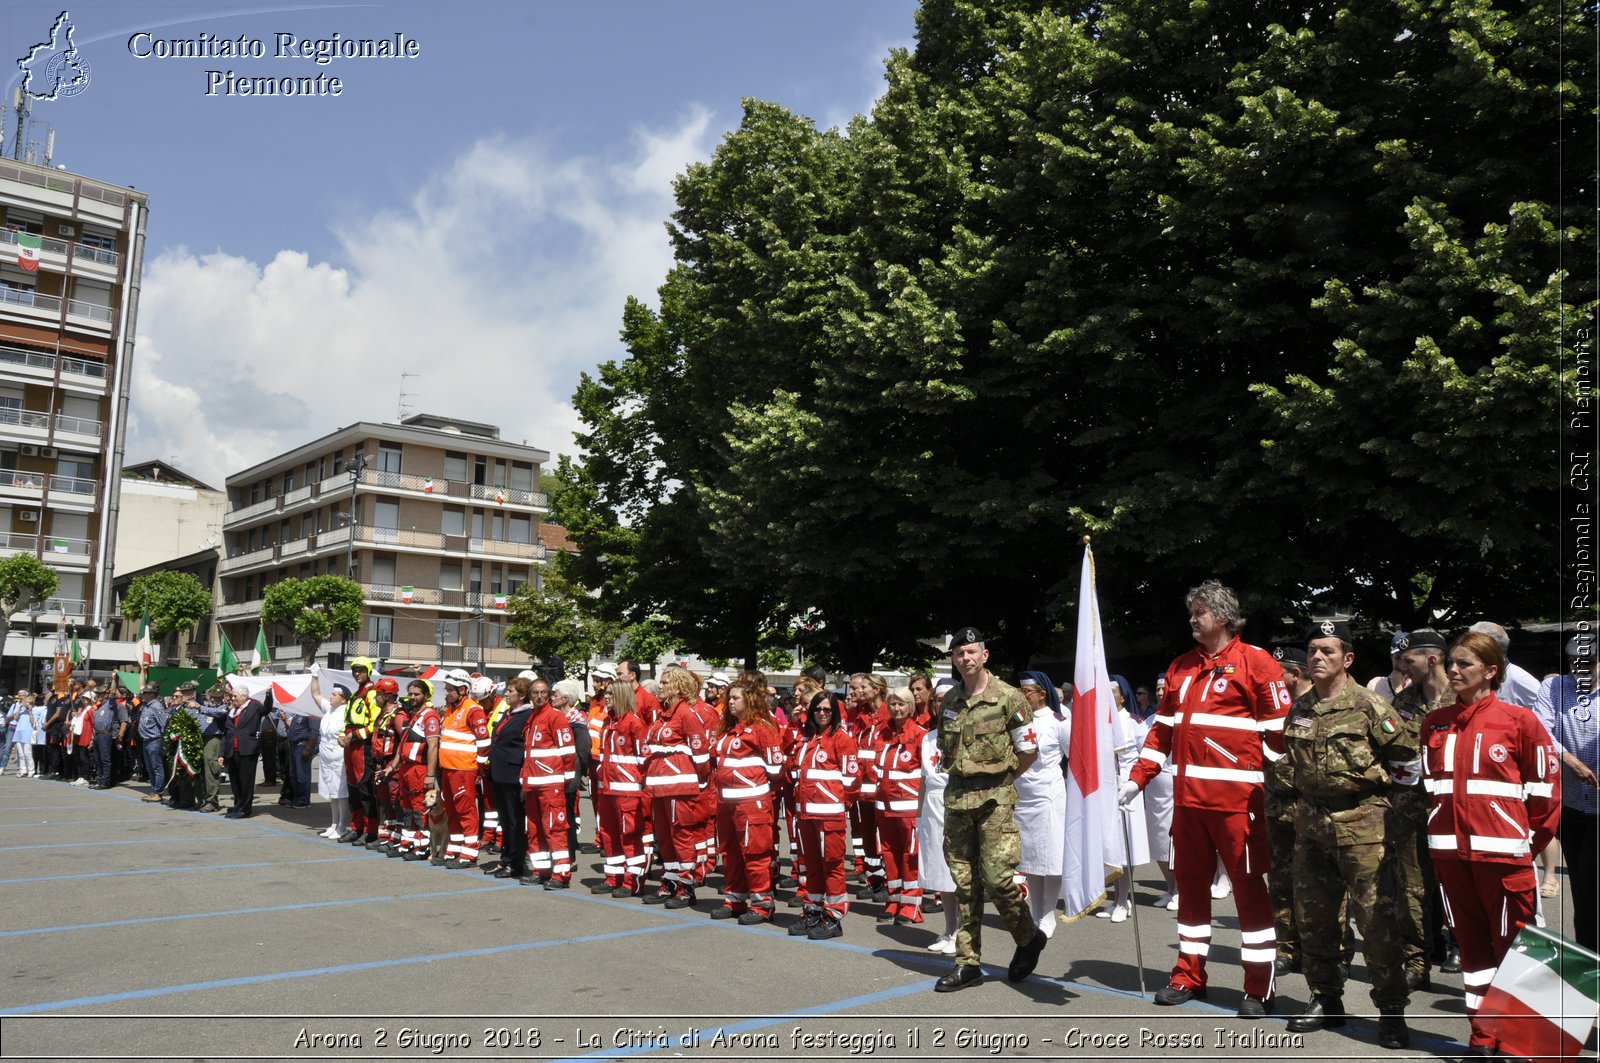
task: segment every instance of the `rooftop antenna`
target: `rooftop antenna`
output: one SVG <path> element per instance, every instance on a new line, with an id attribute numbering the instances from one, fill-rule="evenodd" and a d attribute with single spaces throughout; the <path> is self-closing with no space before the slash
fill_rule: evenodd
<path id="1" fill-rule="evenodd" d="M 409 409 L 406 399 L 416 396 L 404 390 L 408 379 L 417 379 L 419 374 L 403 371 L 400 375 L 400 380 L 397 410 L 397 421 L 403 421 Z"/>
<path id="2" fill-rule="evenodd" d="M 53 127 L 48 127 L 46 141 L 44 150 L 43 167 L 50 168 L 52 161 L 54 148 L 55 134 Z"/>
<path id="3" fill-rule="evenodd" d="M 27 119 L 31 105 L 30 98 L 19 85 L 14 90 L 13 105 L 16 115 L 16 131 L 13 141 L 13 159 L 21 161 Z"/>

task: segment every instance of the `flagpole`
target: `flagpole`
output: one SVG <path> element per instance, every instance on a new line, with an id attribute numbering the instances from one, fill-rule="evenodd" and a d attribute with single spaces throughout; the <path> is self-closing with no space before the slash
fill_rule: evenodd
<path id="1" fill-rule="evenodd" d="M 1139 927 L 1138 906 L 1133 889 L 1134 883 L 1131 856 L 1132 847 L 1130 822 L 1131 816 L 1131 808 L 1120 808 L 1125 844 L 1125 859 L 1124 872 L 1128 876 L 1130 913 L 1132 921 L 1141 1001 L 1146 997 L 1145 972 L 1142 957 L 1142 944 Z"/>

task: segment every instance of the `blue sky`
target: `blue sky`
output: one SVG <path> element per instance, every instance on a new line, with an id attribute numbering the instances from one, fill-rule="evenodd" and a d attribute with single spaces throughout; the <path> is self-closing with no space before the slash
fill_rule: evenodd
<path id="1" fill-rule="evenodd" d="M 737 120 L 742 96 L 769 98 L 827 126 L 844 122 L 878 96 L 888 49 L 913 43 L 915 4 L 907 0 L 814 0 L 806 5 L 640 2 L 427 4 L 404 0 L 360 5 L 124 4 L 67 5 L 90 83 L 78 96 L 35 104 L 30 137 L 41 149 L 47 128 L 55 128 L 54 164 L 149 193 L 151 212 L 127 459 L 165 458 L 212 481 L 346 422 L 394 419 L 404 371 L 409 408 L 500 422 L 507 437 L 568 453 L 576 420 L 566 404 L 580 372 L 622 352 L 616 338 L 624 296 L 652 297 L 671 260 L 662 226 L 672 208 L 670 180 L 690 162 L 705 158 Z M 302 38 L 407 36 L 421 47 L 418 59 L 335 59 L 326 65 L 272 55 L 278 32 Z M 208 70 L 232 70 L 241 77 L 336 76 L 344 83 L 340 97 L 207 97 Z M 128 38 L 142 31 L 159 40 L 244 37 L 264 42 L 267 58 L 136 58 Z M 20 57 L 47 35 L 62 5 L 25 2 L 0 11 L 9 102 Z M 15 120 L 7 118 L 6 156 L 11 154 Z"/>

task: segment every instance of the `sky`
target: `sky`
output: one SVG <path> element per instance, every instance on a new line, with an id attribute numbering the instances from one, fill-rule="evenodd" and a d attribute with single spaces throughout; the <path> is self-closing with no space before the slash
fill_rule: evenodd
<path id="1" fill-rule="evenodd" d="M 0 14 L 7 102 L 23 76 L 17 61 L 46 39 L 64 9 L 87 81 L 76 95 L 35 103 L 22 145 L 41 160 L 48 130 L 55 132 L 52 166 L 148 193 L 150 217 L 138 322 L 126 461 L 165 460 L 218 487 L 228 475 L 354 421 L 394 421 L 402 409 L 499 423 L 504 438 L 571 455 L 578 421 L 569 403 L 581 373 L 625 354 L 618 339 L 622 304 L 630 294 L 651 303 L 672 259 L 665 234 L 675 175 L 709 155 L 738 121 L 743 97 L 770 99 L 829 127 L 867 109 L 883 89 L 883 63 L 891 48 L 914 44 L 913 0 L 813 0 L 805 5 L 625 0 L 291 5 L 10 2 Z M 291 54 L 304 39 L 397 39 L 416 57 L 312 59 Z M 228 71 L 238 78 L 339 78 L 341 93 L 290 97 L 228 95 Z M 242 39 L 265 56 L 180 54 Z M 4 155 L 13 156 L 16 119 L 7 115 Z"/>

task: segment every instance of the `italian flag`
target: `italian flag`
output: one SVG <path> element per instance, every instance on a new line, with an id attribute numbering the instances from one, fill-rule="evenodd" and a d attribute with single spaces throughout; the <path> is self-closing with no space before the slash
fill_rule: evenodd
<path id="1" fill-rule="evenodd" d="M 1563 937 L 1535 927 L 1523 926 L 1499 966 L 1477 1012 L 1478 1024 L 1498 1037 L 1500 1054 L 1528 1059 L 1577 1057 L 1593 1026 L 1600 997 L 1600 957 Z"/>
<path id="2" fill-rule="evenodd" d="M 14 235 L 17 246 L 17 264 L 20 269 L 29 272 L 36 272 L 39 266 L 41 239 L 38 235 L 19 232 Z"/>
<path id="3" fill-rule="evenodd" d="M 434 490 L 434 481 L 430 476 L 424 479 L 423 488 L 424 493 L 432 494 Z"/>
<path id="4" fill-rule="evenodd" d="M 493 602 L 494 608 L 503 610 L 507 607 L 508 597 L 503 594 L 497 594 L 493 596 Z"/>
<path id="5" fill-rule="evenodd" d="M 410 586 L 401 587 L 401 602 L 408 604 L 414 602 L 414 588 Z"/>
<path id="6" fill-rule="evenodd" d="M 141 666 L 148 666 L 152 663 L 154 654 L 154 647 L 149 630 L 149 614 L 147 606 L 142 613 L 138 628 L 137 647 Z"/>

